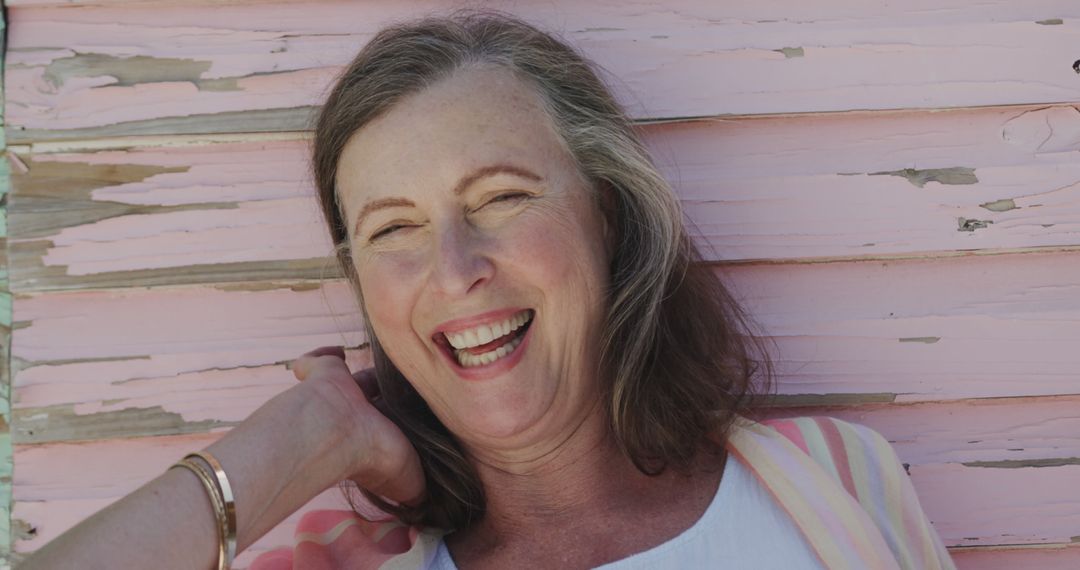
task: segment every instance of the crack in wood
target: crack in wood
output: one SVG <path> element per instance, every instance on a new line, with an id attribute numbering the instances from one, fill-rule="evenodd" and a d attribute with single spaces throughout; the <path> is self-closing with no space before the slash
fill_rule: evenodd
<path id="1" fill-rule="evenodd" d="M 864 404 L 893 403 L 896 397 L 896 393 L 832 393 L 828 394 L 779 394 L 763 396 L 761 407 L 772 408 L 845 406 Z"/>

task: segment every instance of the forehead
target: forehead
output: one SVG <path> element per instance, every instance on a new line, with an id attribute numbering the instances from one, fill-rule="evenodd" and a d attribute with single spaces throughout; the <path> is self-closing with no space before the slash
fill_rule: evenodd
<path id="1" fill-rule="evenodd" d="M 506 69 L 490 67 L 466 68 L 420 92 L 409 96 L 353 134 L 343 150 L 338 165 L 338 187 L 344 201 L 355 205 L 368 199 L 398 195 L 416 185 L 445 185 L 465 172 L 494 163 L 508 163 L 545 170 L 572 168 L 572 161 L 544 110 L 540 94 Z"/>

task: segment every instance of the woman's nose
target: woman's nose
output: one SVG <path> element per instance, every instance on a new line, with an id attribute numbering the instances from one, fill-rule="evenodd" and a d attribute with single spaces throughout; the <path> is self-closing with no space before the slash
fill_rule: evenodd
<path id="1" fill-rule="evenodd" d="M 494 265 L 484 251 L 482 237 L 477 234 L 475 230 L 464 223 L 443 229 L 438 235 L 433 254 L 432 280 L 434 287 L 449 297 L 462 296 L 471 293 L 494 275 Z"/>

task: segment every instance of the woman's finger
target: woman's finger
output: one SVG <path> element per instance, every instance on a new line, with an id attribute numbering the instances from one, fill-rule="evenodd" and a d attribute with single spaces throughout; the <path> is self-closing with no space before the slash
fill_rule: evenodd
<path id="1" fill-rule="evenodd" d="M 338 358 L 344 365 L 345 359 L 344 347 L 339 346 L 334 347 L 320 347 L 306 353 L 297 359 L 291 362 L 289 367 L 293 372 L 297 380 L 304 381 L 314 368 L 319 359 L 326 356 L 332 356 Z"/>
<path id="2" fill-rule="evenodd" d="M 380 394 L 374 368 L 365 368 L 353 373 L 352 375 L 357 384 L 365 394 L 369 401 L 377 398 Z"/>

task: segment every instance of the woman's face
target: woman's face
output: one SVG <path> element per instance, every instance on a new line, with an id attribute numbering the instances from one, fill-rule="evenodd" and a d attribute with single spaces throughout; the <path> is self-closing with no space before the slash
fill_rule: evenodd
<path id="1" fill-rule="evenodd" d="M 506 69 L 474 66 L 407 98 L 353 135 L 341 155 L 337 182 L 352 233 L 352 252 L 371 325 L 388 355 L 446 426 L 469 446 L 493 449 L 540 449 L 565 437 L 598 407 L 596 378 L 599 329 L 605 310 L 608 259 L 603 218 L 541 106 L 540 96 Z"/>

